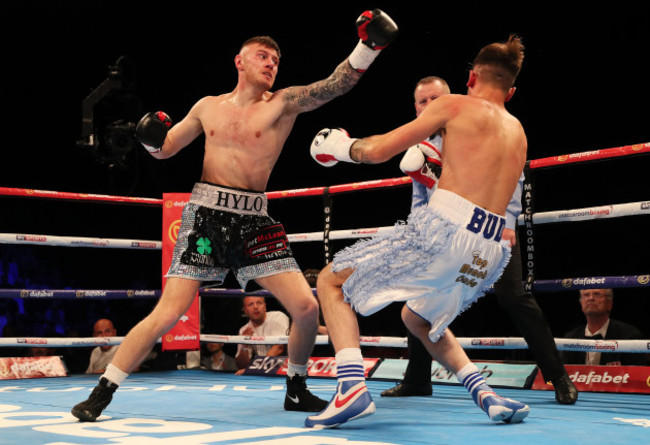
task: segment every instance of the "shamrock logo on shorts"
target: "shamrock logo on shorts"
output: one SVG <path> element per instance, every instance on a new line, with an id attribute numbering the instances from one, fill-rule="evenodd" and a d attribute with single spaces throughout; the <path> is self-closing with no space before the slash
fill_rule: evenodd
<path id="1" fill-rule="evenodd" d="M 198 253 L 204 255 L 208 255 L 211 253 L 212 249 L 210 246 L 211 243 L 209 239 L 202 237 L 197 240 L 196 245 L 197 243 L 197 249 Z"/>

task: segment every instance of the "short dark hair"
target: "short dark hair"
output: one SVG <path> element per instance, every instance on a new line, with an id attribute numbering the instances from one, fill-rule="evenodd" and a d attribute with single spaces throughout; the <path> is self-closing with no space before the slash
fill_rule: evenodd
<path id="1" fill-rule="evenodd" d="M 440 82 L 446 89 L 450 93 L 450 89 L 446 80 L 440 77 L 436 76 L 426 76 L 418 81 L 415 87 L 416 90 L 420 85 L 424 85 L 436 82 Z"/>
<path id="2" fill-rule="evenodd" d="M 249 45 L 256 43 L 267 47 L 275 50 L 279 58 L 281 55 L 279 46 L 276 41 L 272 38 L 268 36 L 256 36 L 248 39 L 242 44 L 240 50 Z"/>
<path id="3" fill-rule="evenodd" d="M 493 43 L 486 46 L 481 49 L 473 62 L 473 69 L 482 77 L 484 81 L 497 84 L 506 91 L 512 87 L 522 67 L 524 56 L 524 47 L 519 36 L 512 34 L 506 42 L 502 43 Z"/>

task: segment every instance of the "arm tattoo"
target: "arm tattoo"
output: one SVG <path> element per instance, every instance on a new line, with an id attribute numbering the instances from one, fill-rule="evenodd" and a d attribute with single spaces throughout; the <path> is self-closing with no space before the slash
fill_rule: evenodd
<path id="1" fill-rule="evenodd" d="M 302 87 L 293 87 L 289 89 L 286 98 L 287 101 L 294 103 L 301 108 L 308 109 L 314 109 L 335 98 L 349 91 L 359 80 L 362 74 L 353 69 L 347 60 L 344 60 L 328 78 Z"/>

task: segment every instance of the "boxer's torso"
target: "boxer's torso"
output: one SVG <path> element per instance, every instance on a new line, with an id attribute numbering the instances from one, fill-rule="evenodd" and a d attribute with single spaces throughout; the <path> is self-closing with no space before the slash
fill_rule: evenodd
<path id="1" fill-rule="evenodd" d="M 260 191 L 265 190 L 269 177 L 295 121 L 296 114 L 288 112 L 282 97 L 283 91 L 274 93 L 266 92 L 258 102 L 239 103 L 236 96 L 232 93 L 205 99 L 205 104 L 198 115 L 205 135 L 205 150 L 201 180 L 230 187 Z"/>

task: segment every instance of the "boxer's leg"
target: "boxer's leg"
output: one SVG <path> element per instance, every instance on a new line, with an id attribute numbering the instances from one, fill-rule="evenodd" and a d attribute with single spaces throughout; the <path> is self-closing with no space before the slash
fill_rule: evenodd
<path id="1" fill-rule="evenodd" d="M 348 303 L 344 301 L 343 292 L 341 287 L 352 272 L 350 268 L 339 272 L 332 272 L 332 266 L 328 265 L 321 273 L 318 279 L 317 288 L 330 338 L 336 353 L 337 378 L 338 382 L 336 393 L 323 411 L 316 415 L 308 417 L 305 421 L 305 427 L 332 428 L 348 421 L 367 416 L 375 412 L 375 405 L 366 387 L 364 366 L 360 348 L 358 323 L 356 315 Z"/>
<path id="2" fill-rule="evenodd" d="M 430 340 L 429 335 L 430 323 L 404 305 L 402 312 L 402 318 L 407 327 L 416 337 L 420 339 L 431 355 L 435 359 L 458 378 L 459 382 L 463 384 L 471 395 L 476 404 L 494 421 L 503 421 L 507 423 L 519 423 L 529 414 L 529 406 L 514 400 L 499 397 L 486 382 L 476 366 L 471 362 L 451 331 L 447 328 L 444 334 L 435 344 Z"/>
<path id="3" fill-rule="evenodd" d="M 95 388 L 88 399 L 74 406 L 70 412 L 81 421 L 95 421 L 112 400 L 113 393 L 127 376 L 141 363 L 151 350 L 160 336 L 169 330 L 187 310 L 191 304 L 200 285 L 199 281 L 177 278 L 169 278 L 162 295 L 154 310 L 131 330 L 120 345 L 112 362 L 108 366 L 99 383 Z"/>
<path id="4" fill-rule="evenodd" d="M 327 402 L 313 395 L 307 388 L 306 382 L 307 372 L 307 363 L 313 349 L 317 333 L 319 310 L 318 303 L 302 273 L 294 271 L 290 271 L 256 279 L 258 283 L 276 297 L 283 305 L 291 315 L 292 323 L 289 337 L 288 348 L 289 370 L 287 380 L 287 389 L 284 406 L 285 410 L 292 411 L 319 412 L 326 406 Z"/>

